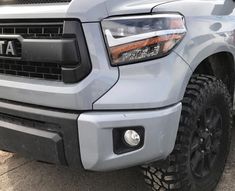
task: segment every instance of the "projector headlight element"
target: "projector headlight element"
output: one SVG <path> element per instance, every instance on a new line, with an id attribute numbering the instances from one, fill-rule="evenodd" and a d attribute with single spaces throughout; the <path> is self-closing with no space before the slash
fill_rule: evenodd
<path id="1" fill-rule="evenodd" d="M 186 33 L 186 29 L 184 19 L 182 15 L 178 14 L 156 14 L 156 15 L 116 17 L 105 19 L 102 22 L 102 27 L 111 60 L 113 66 L 119 66 L 119 65 L 135 63 L 148 60 L 162 57 L 168 55 L 173 48 L 181 41 Z"/>

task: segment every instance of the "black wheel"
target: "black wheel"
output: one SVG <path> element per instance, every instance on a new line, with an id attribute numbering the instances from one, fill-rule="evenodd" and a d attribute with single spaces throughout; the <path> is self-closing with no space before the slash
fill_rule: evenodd
<path id="1" fill-rule="evenodd" d="M 223 172 L 229 151 L 231 140 L 232 116 L 232 104 L 231 97 L 226 87 L 222 81 L 216 79 L 215 77 L 202 75 L 197 75 L 192 77 L 188 86 L 182 103 L 183 107 L 180 122 L 177 138 L 174 150 L 167 160 L 166 160 L 159 165 L 151 165 L 143 167 L 143 170 L 147 184 L 151 186 L 153 190 L 158 191 L 170 190 L 191 191 L 211 191 L 215 189 Z"/>

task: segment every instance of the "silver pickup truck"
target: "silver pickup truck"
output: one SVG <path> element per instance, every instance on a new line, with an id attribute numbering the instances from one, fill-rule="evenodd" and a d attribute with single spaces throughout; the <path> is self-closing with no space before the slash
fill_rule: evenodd
<path id="1" fill-rule="evenodd" d="M 141 166 L 146 182 L 156 191 L 172 190 L 187 191 L 210 191 L 214 190 L 222 174 L 229 151 L 231 136 L 235 73 L 235 2 L 230 0 L 67 0 L 0 0 L 0 149 L 21 154 L 40 161 L 93 171 L 107 171 L 137 166 Z"/>

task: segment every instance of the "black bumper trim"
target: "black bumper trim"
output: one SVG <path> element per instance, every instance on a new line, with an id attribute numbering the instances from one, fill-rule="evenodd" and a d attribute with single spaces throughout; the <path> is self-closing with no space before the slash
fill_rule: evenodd
<path id="1" fill-rule="evenodd" d="M 5 150 L 18 153 L 28 157 L 29 156 L 35 159 L 51 163 L 66 165 L 78 168 L 81 168 L 80 150 L 79 147 L 78 134 L 77 119 L 80 113 L 76 113 L 64 111 L 60 111 L 43 108 L 37 108 L 37 106 L 26 106 L 16 103 L 0 101 L 0 150 Z"/>
<path id="2" fill-rule="evenodd" d="M 0 121 L 0 147 L 1 149 L 13 152 L 19 152 L 23 155 L 28 157 L 47 162 L 57 164 L 61 164 L 66 165 L 66 162 L 64 154 L 64 150 L 63 146 L 62 139 L 59 134 L 40 130 L 27 127 L 21 126 L 6 122 Z"/>

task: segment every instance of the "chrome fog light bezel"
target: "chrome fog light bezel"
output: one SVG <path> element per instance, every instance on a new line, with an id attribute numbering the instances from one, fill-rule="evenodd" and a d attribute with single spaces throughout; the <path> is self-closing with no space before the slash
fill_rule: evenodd
<path id="1" fill-rule="evenodd" d="M 126 132 L 124 134 L 124 139 L 126 143 L 127 144 L 129 145 L 127 146 L 135 147 L 139 145 L 141 140 L 141 138 L 139 134 L 134 130 L 126 130 Z"/>

